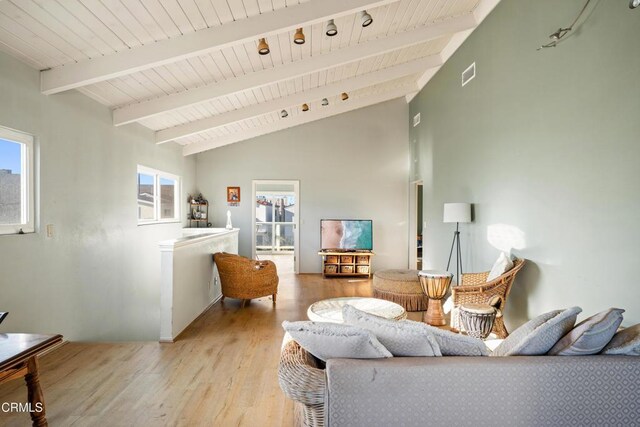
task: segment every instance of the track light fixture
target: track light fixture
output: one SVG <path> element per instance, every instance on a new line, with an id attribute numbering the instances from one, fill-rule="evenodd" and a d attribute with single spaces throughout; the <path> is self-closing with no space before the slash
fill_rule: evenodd
<path id="1" fill-rule="evenodd" d="M 327 98 L 323 98 L 321 103 L 323 107 L 324 106 L 328 106 L 329 104 L 329 102 Z"/>
<path id="2" fill-rule="evenodd" d="M 558 30 L 549 36 L 550 39 L 554 41 L 558 41 L 559 40 L 563 37 L 570 31 L 571 31 L 571 28 L 559 28 Z"/>
<path id="3" fill-rule="evenodd" d="M 370 14 L 367 13 L 366 10 L 364 10 L 359 13 L 359 16 L 361 20 L 362 27 L 366 27 L 372 24 L 373 20 Z"/>
<path id="4" fill-rule="evenodd" d="M 283 118 L 284 118 L 288 117 L 288 113 L 287 111 L 283 109 L 280 114 L 282 119 Z"/>
<path id="5" fill-rule="evenodd" d="M 556 47 L 560 43 L 562 39 L 570 33 L 574 28 L 586 10 L 591 0 L 586 0 L 584 5 L 570 26 L 566 27 L 561 27 L 556 31 L 548 36 L 551 40 L 550 42 L 541 46 L 536 49 L 541 50 L 547 48 Z M 638 8 L 640 5 L 640 0 L 629 0 L 629 8 L 632 9 Z M 588 17 L 579 25 L 581 25 L 589 18 Z"/>
<path id="6" fill-rule="evenodd" d="M 294 43 L 300 45 L 304 44 L 305 42 L 305 36 L 302 28 L 297 28 L 293 40 Z"/>
<path id="7" fill-rule="evenodd" d="M 537 50 L 539 50 L 547 48 L 556 47 L 559 41 L 568 34 L 572 30 L 579 20 L 587 8 L 591 0 L 586 0 L 586 2 L 581 10 L 570 26 L 566 27 L 561 27 L 556 31 L 548 36 L 551 40 L 550 42 L 539 47 Z"/>
<path id="8" fill-rule="evenodd" d="M 349 99 L 349 95 L 345 92 L 344 91 L 341 95 L 342 102 L 343 101 L 347 101 L 345 100 Z"/>
<path id="9" fill-rule="evenodd" d="M 302 103 L 302 111 L 305 112 L 309 110 L 309 108 L 308 104 L 304 103 L 303 105 Z"/>
<path id="10" fill-rule="evenodd" d="M 337 27 L 334 22 L 334 19 L 330 19 L 327 23 L 325 31 L 325 34 L 330 37 L 336 36 L 338 32 Z"/>
<path id="11" fill-rule="evenodd" d="M 265 38 L 261 38 L 260 40 L 259 38 L 258 49 L 258 53 L 261 55 L 266 55 L 270 53 L 270 49 L 268 43 L 267 43 Z"/>

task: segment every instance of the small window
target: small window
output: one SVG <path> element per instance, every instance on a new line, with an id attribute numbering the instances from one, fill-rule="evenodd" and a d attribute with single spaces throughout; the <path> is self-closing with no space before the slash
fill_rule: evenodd
<path id="1" fill-rule="evenodd" d="M 137 200 L 138 202 L 138 224 L 146 224 L 162 222 L 175 222 L 179 221 L 180 179 L 176 176 L 160 171 L 141 166 L 138 166 Z"/>
<path id="2" fill-rule="evenodd" d="M 33 136 L 23 133 L 0 127 L 0 234 L 8 234 L 27 233 L 35 231 L 34 220 L 34 156 L 33 152 L 34 142 Z"/>

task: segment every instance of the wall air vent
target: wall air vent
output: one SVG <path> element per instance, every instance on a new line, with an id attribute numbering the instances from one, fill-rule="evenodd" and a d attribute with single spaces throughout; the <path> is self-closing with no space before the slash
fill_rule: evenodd
<path id="1" fill-rule="evenodd" d="M 421 117 L 420 113 L 417 113 L 413 118 L 413 127 L 416 127 L 420 122 Z"/>
<path id="2" fill-rule="evenodd" d="M 465 71 L 462 72 L 461 79 L 462 85 L 463 87 L 468 83 L 475 77 L 476 73 L 476 65 L 474 61 Z"/>

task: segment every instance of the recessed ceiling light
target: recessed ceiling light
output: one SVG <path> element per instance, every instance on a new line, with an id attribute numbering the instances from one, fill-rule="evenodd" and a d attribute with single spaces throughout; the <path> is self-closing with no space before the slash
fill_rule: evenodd
<path id="1" fill-rule="evenodd" d="M 288 117 L 288 112 L 286 110 L 282 110 L 280 114 L 281 114 L 281 118 L 285 118 Z"/>
<path id="2" fill-rule="evenodd" d="M 341 95 L 341 99 L 344 101 L 347 101 L 345 100 L 349 99 L 349 95 L 345 92 L 344 91 Z"/>
<path id="3" fill-rule="evenodd" d="M 303 105 L 302 103 L 302 111 L 305 112 L 309 110 L 309 108 L 308 104 L 304 103 Z"/>
<path id="4" fill-rule="evenodd" d="M 322 106 L 328 106 L 329 104 L 329 102 L 327 98 L 323 98 L 322 101 Z"/>
<path id="5" fill-rule="evenodd" d="M 640 0 L 630 0 L 629 7 L 629 8 L 634 9 L 640 6 Z"/>

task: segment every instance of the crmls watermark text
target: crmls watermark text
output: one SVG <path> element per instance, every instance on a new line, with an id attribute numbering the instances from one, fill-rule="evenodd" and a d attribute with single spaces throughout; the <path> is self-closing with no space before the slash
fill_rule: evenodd
<path id="1" fill-rule="evenodd" d="M 26 412 L 32 413 L 37 412 L 43 412 L 43 403 L 37 401 L 33 406 L 31 403 L 9 402 L 3 402 L 0 406 L 0 412 L 6 413 L 21 412 L 21 413 Z"/>

